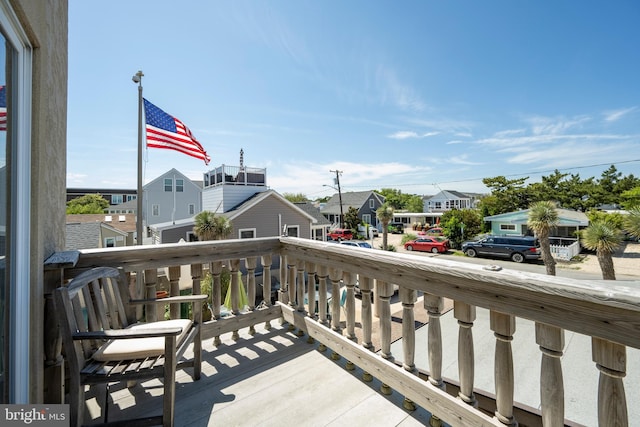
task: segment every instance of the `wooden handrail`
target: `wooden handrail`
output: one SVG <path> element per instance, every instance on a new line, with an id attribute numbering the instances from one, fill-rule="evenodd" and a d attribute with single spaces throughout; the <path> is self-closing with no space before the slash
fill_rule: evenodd
<path id="1" fill-rule="evenodd" d="M 515 423 L 513 405 L 514 373 L 510 340 L 515 332 L 515 317 L 536 321 L 536 341 L 540 348 L 542 363 L 539 382 L 546 394 L 542 399 L 542 418 L 551 426 L 563 421 L 563 381 L 560 357 L 563 353 L 565 329 L 593 337 L 593 360 L 604 384 L 599 397 L 600 417 L 614 419 L 625 425 L 627 415 L 623 381 L 626 371 L 624 360 L 625 346 L 640 348 L 640 281 L 622 282 L 595 280 L 576 280 L 504 269 L 497 271 L 454 260 L 355 248 L 323 242 L 287 237 L 267 238 L 89 250 L 81 251 L 76 267 L 64 271 L 71 276 L 84 269 L 98 265 L 117 266 L 128 272 L 140 270 L 152 272 L 162 268 L 190 265 L 193 285 L 196 290 L 204 274 L 202 268 L 210 270 L 213 277 L 212 303 L 214 320 L 203 325 L 203 336 L 212 337 L 282 316 L 331 348 L 362 367 L 393 386 L 408 380 L 389 367 L 389 374 L 380 374 L 381 366 L 392 366 L 390 300 L 396 286 L 400 288 L 403 305 L 403 331 L 405 350 L 405 371 L 413 371 L 415 348 L 413 319 L 414 301 L 417 294 L 424 294 L 424 306 L 429 316 L 429 359 L 431 368 L 428 384 L 430 397 L 436 396 L 443 386 L 442 371 L 442 339 L 439 320 L 445 299 L 453 301 L 454 315 L 459 325 L 458 343 L 460 390 L 458 395 L 460 407 L 454 414 L 466 418 L 468 411 L 475 412 L 473 330 L 477 306 L 491 312 L 491 328 L 495 334 L 496 394 L 495 420 L 505 424 Z M 279 258 L 280 298 L 285 305 L 257 309 L 250 305 L 248 313 L 240 314 L 238 303 L 238 282 L 233 280 L 231 285 L 234 316 L 224 319 L 220 317 L 220 274 L 223 263 L 236 272 L 242 259 L 250 275 L 254 274 L 257 259 L 267 277 L 263 278 L 264 285 L 271 288 L 271 263 Z M 375 318 L 379 323 L 380 355 L 371 354 L 372 307 L 367 301 L 372 292 L 375 296 Z M 354 327 L 360 320 L 362 327 L 362 345 L 345 345 L 338 337 L 355 339 Z M 410 386 L 399 391 L 420 405 L 424 400 L 411 379 Z M 353 294 L 356 283 L 363 294 L 361 318 L 356 320 Z M 308 305 L 303 301 L 306 288 L 318 286 L 317 314 L 315 293 L 309 292 Z M 151 281 L 145 281 L 148 298 L 157 281 L 150 272 Z M 253 297 L 255 283 L 251 275 L 245 283 Z M 339 305 L 343 288 L 347 291 L 344 308 Z M 172 282 L 178 279 L 179 269 L 169 274 Z M 327 293 L 331 294 L 331 307 L 327 313 Z M 453 402 L 445 399 L 448 412 Z M 431 401 L 427 408 L 437 413 Z M 383 365 L 370 361 L 378 357 Z M 345 320 L 346 329 L 342 330 L 341 320 Z"/>

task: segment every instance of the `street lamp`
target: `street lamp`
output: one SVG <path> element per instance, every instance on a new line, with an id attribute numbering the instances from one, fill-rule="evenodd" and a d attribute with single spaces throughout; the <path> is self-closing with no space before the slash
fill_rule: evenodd
<path id="1" fill-rule="evenodd" d="M 327 185 L 325 184 L 322 186 L 331 188 L 337 191 L 338 191 L 339 196 L 340 212 L 340 227 L 344 229 L 344 224 L 343 217 L 344 219 L 343 210 L 343 206 L 342 202 L 341 191 L 339 185 L 337 188 L 331 185 Z"/>

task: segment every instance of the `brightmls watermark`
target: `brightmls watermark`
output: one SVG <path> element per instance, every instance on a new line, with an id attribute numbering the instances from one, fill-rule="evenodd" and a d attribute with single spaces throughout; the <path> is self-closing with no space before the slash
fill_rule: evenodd
<path id="1" fill-rule="evenodd" d="M 34 426 L 69 427 L 69 405 L 63 404 L 42 404 L 20 405 L 15 404 L 13 405 L 0 405 L 0 427 L 11 426 Z"/>

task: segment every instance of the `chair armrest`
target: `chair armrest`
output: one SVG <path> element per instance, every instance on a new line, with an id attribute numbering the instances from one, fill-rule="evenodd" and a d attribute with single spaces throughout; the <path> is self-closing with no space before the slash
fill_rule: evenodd
<path id="1" fill-rule="evenodd" d="M 130 300 L 129 303 L 133 305 L 148 304 L 162 304 L 184 302 L 192 302 L 205 301 L 209 295 L 203 294 L 198 294 L 196 295 L 191 295 L 175 296 L 163 298 L 155 299 L 157 298 L 147 299 L 138 299 Z"/>
<path id="2" fill-rule="evenodd" d="M 182 328 L 178 327 L 167 327 L 169 328 L 137 329 L 106 330 L 102 331 L 82 332 L 77 332 L 72 335 L 73 340 L 94 339 L 125 339 L 142 338 L 176 336 L 182 332 Z"/>

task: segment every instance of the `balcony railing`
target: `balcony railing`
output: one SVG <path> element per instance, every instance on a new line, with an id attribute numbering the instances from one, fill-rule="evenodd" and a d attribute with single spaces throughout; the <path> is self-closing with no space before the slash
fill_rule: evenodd
<path id="1" fill-rule="evenodd" d="M 514 387 L 518 380 L 514 371 L 512 343 L 516 317 L 535 321 L 535 342 L 539 346 L 540 421 L 546 425 L 565 425 L 565 393 L 561 358 L 565 350 L 564 329 L 592 337 L 591 355 L 599 380 L 597 395 L 599 425 L 629 425 L 624 382 L 626 371 L 626 347 L 640 348 L 640 282 L 585 281 L 506 270 L 486 269 L 481 266 L 447 260 L 352 247 L 289 237 L 268 238 L 87 250 L 83 250 L 75 267 L 64 270 L 64 277 L 71 277 L 86 268 L 102 265 L 119 267 L 130 273 L 132 286 L 139 296 L 154 297 L 160 282 L 159 276 L 166 275 L 171 296 L 180 293 L 180 283 L 189 282 L 194 293 L 199 293 L 204 272 L 209 271 L 213 278 L 211 301 L 213 319 L 203 325 L 203 339 L 214 338 L 226 333 L 283 318 L 292 325 L 405 396 L 407 405 L 417 404 L 451 425 L 511 425 L 517 423 Z M 474 325 L 477 307 L 490 310 L 490 328 L 495 338 L 494 361 L 495 388 L 492 403 L 479 405 L 474 384 Z M 429 371 L 425 377 L 416 367 L 414 310 L 418 294 L 422 296 L 428 316 L 428 349 Z M 402 303 L 402 329 L 403 359 L 400 366 L 392 360 L 390 301 L 397 285 Z M 272 274 L 280 277 L 279 303 L 255 306 L 256 270 L 262 270 L 262 289 L 270 290 Z M 455 387 L 445 383 L 442 374 L 443 365 L 452 363 L 443 359 L 443 346 L 458 346 L 458 381 Z M 233 316 L 221 317 L 221 273 L 224 264 L 231 272 L 230 286 Z M 453 304 L 453 314 L 459 325 L 458 337 L 442 337 L 440 321 L 446 301 Z M 248 311 L 240 311 L 240 270 L 247 272 L 244 277 L 249 303 Z M 371 351 L 374 320 L 379 323 L 380 352 Z M 363 294 L 356 311 L 355 285 Z M 178 316 L 180 307 L 171 307 L 171 316 Z M 146 316 L 157 316 L 148 306 Z M 318 302 L 314 293 L 307 290 L 318 289 Z M 187 269 L 189 278 L 179 277 Z M 341 306 L 343 290 L 346 295 Z"/>

